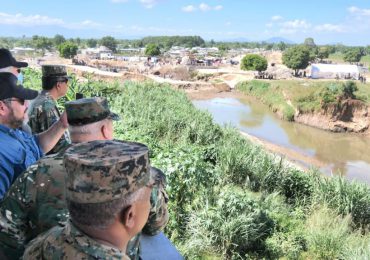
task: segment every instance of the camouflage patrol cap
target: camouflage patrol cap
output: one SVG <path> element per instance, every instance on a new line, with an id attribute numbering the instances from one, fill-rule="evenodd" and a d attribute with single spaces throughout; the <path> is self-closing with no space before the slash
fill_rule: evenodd
<path id="1" fill-rule="evenodd" d="M 64 159 L 64 166 L 67 172 L 66 179 L 66 199 L 78 203 L 101 203 L 110 201 L 121 198 L 130 194 L 145 186 L 154 184 L 153 173 L 149 163 L 148 147 L 143 144 L 113 140 L 111 141 L 102 141 L 101 140 L 77 144 L 71 147 L 65 152 Z"/>
<path id="2" fill-rule="evenodd" d="M 68 124 L 76 126 L 88 124 L 100 121 L 107 118 L 114 120 L 120 120 L 120 117 L 116 114 L 110 111 L 107 99 L 103 97 L 96 97 L 92 98 L 85 98 L 67 102 L 65 104 L 65 110 L 67 114 Z"/>
<path id="3" fill-rule="evenodd" d="M 42 65 L 42 75 L 43 77 L 54 78 L 69 79 L 72 78 L 67 75 L 66 67 L 63 65 Z"/>
<path id="4" fill-rule="evenodd" d="M 55 82 L 62 81 L 70 80 L 72 78 L 71 77 L 67 75 L 66 67 L 63 65 L 42 65 L 42 88 L 48 90 L 52 88 L 55 83 Z"/>

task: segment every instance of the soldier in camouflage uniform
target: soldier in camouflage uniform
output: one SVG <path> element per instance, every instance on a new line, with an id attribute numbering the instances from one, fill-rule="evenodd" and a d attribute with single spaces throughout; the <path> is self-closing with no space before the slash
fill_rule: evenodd
<path id="1" fill-rule="evenodd" d="M 68 216 L 65 199 L 64 190 L 65 183 L 64 178 L 66 173 L 62 165 L 63 151 L 56 154 L 45 157 L 36 164 L 30 167 L 24 174 L 20 176 L 10 189 L 0 206 L 0 247 L 4 249 L 4 253 L 11 259 L 19 258 L 23 253 L 26 243 L 41 233 L 56 225 L 63 225 Z M 82 99 L 65 103 L 72 140 L 75 143 L 96 140 L 112 139 L 113 129 L 111 119 L 117 120 L 118 116 L 110 111 L 107 100 L 103 98 L 94 98 L 90 99 Z M 149 235 L 155 235 L 165 226 L 168 220 L 167 202 L 168 198 L 165 189 L 165 175 L 158 170 L 155 177 L 156 183 L 152 191 L 150 216 L 143 232 Z M 129 256 L 133 259 L 138 259 L 140 235 L 135 237 L 127 248 Z"/>
<path id="2" fill-rule="evenodd" d="M 68 209 L 70 213 L 70 217 L 65 227 L 55 227 L 32 241 L 28 246 L 23 257 L 25 259 L 129 259 L 125 252 L 128 241 L 143 228 L 148 218 L 150 210 L 150 200 L 151 190 L 154 184 L 153 169 L 149 163 L 148 147 L 139 143 L 119 141 L 93 141 L 74 145 L 66 151 L 64 157 L 64 165 L 67 172 L 65 190 Z"/>
<path id="3" fill-rule="evenodd" d="M 46 130 L 59 119 L 60 115 L 56 101 L 67 94 L 68 88 L 68 80 L 71 78 L 67 75 L 65 66 L 57 65 L 42 65 L 42 87 L 43 89 L 36 98 L 31 103 L 28 109 L 29 122 L 28 123 L 33 133 L 39 133 Z M 70 144 L 70 138 L 67 130 L 56 145 L 48 154 L 56 153 Z"/>

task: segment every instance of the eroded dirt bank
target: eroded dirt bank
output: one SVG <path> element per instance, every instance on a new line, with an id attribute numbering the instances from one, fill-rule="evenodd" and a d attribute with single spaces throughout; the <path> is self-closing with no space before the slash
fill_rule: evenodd
<path id="1" fill-rule="evenodd" d="M 369 127 L 370 122 L 369 111 L 369 107 L 361 101 L 351 99 L 341 100 L 338 104 L 331 104 L 323 107 L 321 111 L 313 113 L 305 113 L 297 112 L 294 118 L 295 122 L 304 124 L 318 128 L 335 132 L 341 132 L 362 133 L 368 135 L 370 134 Z"/>

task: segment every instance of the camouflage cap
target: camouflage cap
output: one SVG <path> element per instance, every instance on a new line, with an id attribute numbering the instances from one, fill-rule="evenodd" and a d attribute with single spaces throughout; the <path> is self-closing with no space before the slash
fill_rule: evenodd
<path id="1" fill-rule="evenodd" d="M 63 65 L 42 65 L 42 74 L 43 78 L 47 78 L 45 77 L 51 78 L 55 78 L 68 79 L 72 78 L 67 75 L 66 67 Z"/>
<path id="2" fill-rule="evenodd" d="M 107 99 L 103 97 L 95 97 L 93 98 L 85 98 L 67 102 L 65 104 L 65 110 L 67 114 L 68 122 L 71 125 L 83 125 L 92 123 L 100 121 L 107 118 L 114 120 L 120 120 L 120 117 L 116 114 L 110 111 Z"/>
<path id="3" fill-rule="evenodd" d="M 78 203 L 99 203 L 106 202 L 121 198 L 143 187 L 154 183 L 153 174 L 149 162 L 148 148 L 144 144 L 114 140 L 110 141 L 102 141 L 100 140 L 77 144 L 71 147 L 65 152 L 64 159 L 64 166 L 67 172 L 66 179 L 66 199 Z"/>

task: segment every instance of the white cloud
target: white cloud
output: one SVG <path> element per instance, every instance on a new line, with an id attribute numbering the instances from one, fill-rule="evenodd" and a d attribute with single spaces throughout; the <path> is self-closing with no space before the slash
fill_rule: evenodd
<path id="1" fill-rule="evenodd" d="M 0 24 L 15 25 L 29 26 L 46 25 L 64 25 L 65 23 L 62 19 L 56 18 L 52 18 L 47 16 L 35 15 L 24 15 L 20 13 L 14 15 L 5 13 L 0 13 Z"/>
<path id="2" fill-rule="evenodd" d="M 158 5 L 159 0 L 140 0 L 140 1 L 143 5 L 144 7 L 149 9 L 154 7 L 157 3 Z"/>
<path id="3" fill-rule="evenodd" d="M 272 23 L 268 23 L 267 22 L 266 27 L 270 28 L 273 27 L 274 24 Z"/>
<path id="4" fill-rule="evenodd" d="M 281 28 L 279 32 L 282 34 L 295 34 L 297 31 L 298 30 L 294 29 Z"/>
<path id="5" fill-rule="evenodd" d="M 222 5 L 218 5 L 214 7 L 214 10 L 218 11 L 223 9 L 223 6 Z"/>
<path id="6" fill-rule="evenodd" d="M 215 11 L 219 11 L 223 9 L 223 5 L 211 6 L 205 3 L 201 3 L 198 7 L 191 5 L 183 6 L 181 10 L 184 12 L 194 12 L 198 10 L 202 11 L 204 12 L 213 10 Z"/>
<path id="7" fill-rule="evenodd" d="M 344 32 L 344 28 L 340 25 L 338 25 L 326 23 L 326 24 L 317 25 L 314 29 L 319 32 Z"/>
<path id="8" fill-rule="evenodd" d="M 199 9 L 202 11 L 208 11 L 212 8 L 210 6 L 204 3 L 202 3 L 199 5 Z"/>
<path id="9" fill-rule="evenodd" d="M 85 26 L 94 27 L 101 26 L 101 24 L 94 22 L 90 20 L 86 20 L 81 23 L 81 24 Z"/>
<path id="10" fill-rule="evenodd" d="M 26 27 L 35 26 L 58 26 L 63 28 L 74 29 L 92 29 L 101 28 L 102 25 L 91 20 L 86 20 L 79 22 L 70 22 L 68 23 L 62 20 L 62 19 L 39 15 L 24 15 L 19 13 L 15 14 L 0 13 L 0 24 L 7 25 L 13 25 Z"/>
<path id="11" fill-rule="evenodd" d="M 283 17 L 278 15 L 274 15 L 276 16 L 272 16 L 271 19 L 273 21 L 279 21 L 283 20 Z"/>
<path id="12" fill-rule="evenodd" d="M 192 5 L 188 5 L 183 7 L 182 6 L 182 11 L 187 12 L 193 12 L 197 10 L 196 7 L 195 7 Z"/>
<path id="13" fill-rule="evenodd" d="M 282 22 L 282 27 L 286 29 L 309 29 L 311 26 L 312 25 L 304 20 L 295 19 L 297 20 L 287 21 L 283 23 Z"/>
<path id="14" fill-rule="evenodd" d="M 130 0 L 111 0 L 112 3 L 125 3 L 129 1 Z"/>
<path id="15" fill-rule="evenodd" d="M 361 9 L 355 6 L 352 6 L 348 8 L 348 11 L 352 14 L 353 14 L 357 16 L 370 16 L 370 9 Z"/>

